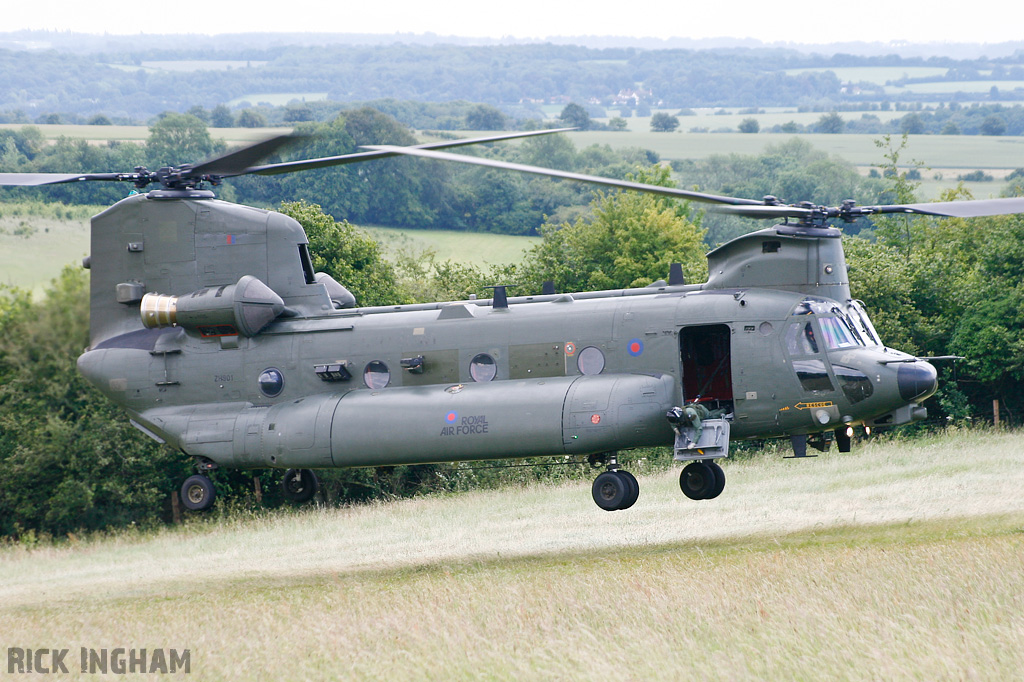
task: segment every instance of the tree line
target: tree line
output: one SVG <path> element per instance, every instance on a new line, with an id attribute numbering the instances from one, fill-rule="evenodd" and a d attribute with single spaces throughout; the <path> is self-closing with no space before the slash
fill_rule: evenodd
<path id="1" fill-rule="evenodd" d="M 585 210 L 590 195 L 580 186 L 475 167 L 461 167 L 430 161 L 395 158 L 293 174 L 236 178 L 218 191 L 223 198 L 266 207 L 295 199 L 321 204 L 329 214 L 361 224 L 413 228 L 435 228 L 535 235 L 547 216 L 559 216 Z M 86 141 L 63 138 L 48 146 L 38 128 L 0 129 L 0 172 L 127 172 L 139 165 L 152 169 L 202 160 L 226 150 L 224 143 L 213 139 L 205 122 L 191 114 L 166 113 L 153 124 L 146 144 L 113 142 L 105 146 L 90 145 Z M 303 141 L 271 161 L 327 157 L 358 152 L 366 144 L 410 145 L 417 142 L 408 129 L 389 116 L 367 107 L 345 112 L 328 123 L 298 123 L 295 130 Z M 569 140 L 554 135 L 529 139 L 520 144 L 476 148 L 468 151 L 514 162 L 553 167 L 621 179 L 639 163 L 645 165 L 659 160 L 651 150 L 594 145 L 578 151 Z M 5 200 L 39 199 L 74 204 L 113 203 L 131 189 L 117 184 L 77 183 L 35 188 L 6 188 Z"/>
<path id="2" fill-rule="evenodd" d="M 825 100 L 838 104 L 886 99 L 875 84 L 861 83 L 846 89 L 834 72 L 821 69 L 855 66 L 942 66 L 954 77 L 985 71 L 1010 82 L 1020 69 L 1013 58 L 969 60 L 811 55 L 779 48 L 687 50 L 681 49 L 591 48 L 553 44 L 476 46 L 395 44 L 387 45 L 276 46 L 198 51 L 188 59 L 243 61 L 244 66 L 184 72 L 143 68 L 148 61 L 183 59 L 182 53 L 166 49 L 79 53 L 0 50 L 0 111 L 7 122 L 41 122 L 50 116 L 69 123 L 76 117 L 85 122 L 100 114 L 115 122 L 147 121 L 167 109 L 181 113 L 198 104 L 208 109 L 260 93 L 311 93 L 326 93 L 329 100 L 348 103 L 391 99 L 421 102 L 478 102 L 499 106 L 518 116 L 539 117 L 535 103 L 573 101 L 627 109 L 643 106 L 680 107 L 711 106 L 798 106 Z M 904 94 L 899 99 L 925 102 L 935 96 Z M 1019 99 L 1019 91 L 996 92 L 1001 99 Z"/>

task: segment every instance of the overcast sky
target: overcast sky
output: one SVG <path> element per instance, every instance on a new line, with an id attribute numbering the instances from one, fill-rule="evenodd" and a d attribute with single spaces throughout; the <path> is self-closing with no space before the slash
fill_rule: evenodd
<path id="1" fill-rule="evenodd" d="M 1024 4 L 938 0 L 926 4 L 894 0 L 861 0 L 851 3 L 816 0 L 735 0 L 731 2 L 687 2 L 683 0 L 644 0 L 640 2 L 573 2 L 542 0 L 517 0 L 501 3 L 461 0 L 380 0 L 373 2 L 346 0 L 246 0 L 208 0 L 204 2 L 133 3 L 102 0 L 53 0 L 36 4 L 22 0 L 8 3 L 0 15 L 0 31 L 36 29 L 119 34 L 191 33 L 208 34 L 251 32 L 435 33 L 442 36 L 540 38 L 552 36 L 607 36 L 707 38 L 726 37 L 807 43 L 862 41 L 958 42 L 987 43 L 1024 40 Z"/>

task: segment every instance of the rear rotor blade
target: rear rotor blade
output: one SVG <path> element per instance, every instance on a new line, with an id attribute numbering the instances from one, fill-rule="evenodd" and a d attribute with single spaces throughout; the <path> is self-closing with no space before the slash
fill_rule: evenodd
<path id="1" fill-rule="evenodd" d="M 672 197 L 710 203 L 733 205 L 764 206 L 762 201 L 722 196 L 634 182 L 576 173 L 464 155 L 433 151 L 419 147 L 368 146 L 365 148 L 397 154 L 402 154 L 489 167 L 596 184 L 623 189 L 635 190 Z"/>

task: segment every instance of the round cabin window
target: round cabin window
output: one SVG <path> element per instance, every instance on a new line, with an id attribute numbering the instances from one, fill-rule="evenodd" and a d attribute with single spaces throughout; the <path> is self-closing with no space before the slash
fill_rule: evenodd
<path id="1" fill-rule="evenodd" d="M 579 351 L 577 359 L 577 365 L 581 374 L 586 375 L 593 375 L 600 374 L 603 370 L 605 366 L 605 357 L 602 351 L 598 347 L 590 346 Z"/>
<path id="2" fill-rule="evenodd" d="M 475 356 L 470 363 L 470 374 L 473 380 L 477 382 L 489 382 L 495 378 L 497 370 L 496 361 L 488 354 L 482 353 Z"/>
<path id="3" fill-rule="evenodd" d="M 259 375 L 258 382 L 259 388 L 264 395 L 272 398 L 277 396 L 282 392 L 284 381 L 282 372 L 275 368 L 267 368 Z"/>
<path id="4" fill-rule="evenodd" d="M 364 371 L 364 382 L 367 387 L 373 389 L 380 389 L 386 387 L 390 381 L 390 372 L 386 364 L 380 361 L 372 361 L 366 367 Z"/>

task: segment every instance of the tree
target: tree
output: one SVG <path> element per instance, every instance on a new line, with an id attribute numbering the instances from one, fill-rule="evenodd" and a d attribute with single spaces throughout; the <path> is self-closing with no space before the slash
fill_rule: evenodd
<path id="1" fill-rule="evenodd" d="M 993 136 L 1000 136 L 1006 133 L 1007 126 L 1005 121 L 1002 117 L 993 114 L 986 117 L 981 124 L 979 129 L 982 135 Z"/>
<path id="2" fill-rule="evenodd" d="M 224 104 L 218 104 L 212 111 L 210 115 L 210 122 L 213 128 L 229 128 L 234 127 L 234 118 L 229 108 Z"/>
<path id="3" fill-rule="evenodd" d="M 238 115 L 237 123 L 238 127 L 251 128 L 266 127 L 267 123 L 266 119 L 262 113 L 253 109 L 245 109 Z"/>
<path id="4" fill-rule="evenodd" d="M 625 118 L 618 116 L 610 119 L 608 123 L 609 128 L 614 131 L 623 131 L 627 130 L 628 124 Z"/>
<path id="5" fill-rule="evenodd" d="M 650 129 L 655 132 L 673 132 L 679 125 L 679 121 L 677 117 L 664 112 L 656 112 L 651 118 Z"/>
<path id="6" fill-rule="evenodd" d="M 760 128 L 758 120 L 754 118 L 746 118 L 739 124 L 738 128 L 741 133 L 758 133 Z"/>
<path id="7" fill-rule="evenodd" d="M 618 192 L 609 194 L 599 193 L 591 204 L 592 214 L 570 223 L 542 226 L 542 242 L 529 251 L 514 275 L 527 291 L 539 291 L 544 280 L 553 280 L 558 291 L 572 291 L 642 286 L 667 275 L 671 262 L 681 262 L 688 281 L 702 281 L 706 276 L 702 228 L 688 217 L 689 205 L 649 193 Z M 653 166 L 630 178 L 638 182 L 673 187 L 668 167 Z"/>
<path id="8" fill-rule="evenodd" d="M 471 130 L 504 130 L 506 126 L 506 117 L 501 111 L 492 106 L 484 104 L 478 104 L 469 110 L 466 115 L 466 127 Z"/>
<path id="9" fill-rule="evenodd" d="M 302 105 L 300 106 L 288 106 L 284 113 L 283 120 L 287 123 L 307 122 L 314 120 L 314 114 L 308 106 Z"/>
<path id="10" fill-rule="evenodd" d="M 201 120 L 206 124 L 210 124 L 210 113 L 201 105 L 194 105 L 188 109 L 186 113 L 190 114 Z"/>
<path id="11" fill-rule="evenodd" d="M 816 125 L 817 133 L 836 134 L 842 133 L 845 127 L 845 122 L 841 115 L 834 111 L 830 113 L 822 115 Z"/>
<path id="12" fill-rule="evenodd" d="M 925 128 L 924 123 L 918 113 L 912 112 L 903 117 L 900 122 L 901 132 L 905 134 L 921 134 L 925 132 Z"/>
<path id="13" fill-rule="evenodd" d="M 325 272 L 351 291 L 360 306 L 391 305 L 407 302 L 399 292 L 396 274 L 392 265 L 386 260 L 379 244 L 364 232 L 345 221 L 338 221 L 324 212 L 319 205 L 300 201 L 282 203 L 278 211 L 299 221 L 306 233 L 314 270 Z"/>
<path id="14" fill-rule="evenodd" d="M 583 130 L 588 130 L 591 126 L 591 119 L 585 108 L 578 104 L 574 103 L 570 103 L 564 107 L 560 115 L 560 119 L 566 127 L 571 127 Z"/>
<path id="15" fill-rule="evenodd" d="M 47 289 L 42 300 L 31 304 L 26 295 L 8 289 L 0 293 L 0 535 L 20 535 L 33 532 L 61 534 L 80 529 L 90 530 L 160 522 L 166 497 L 184 478 L 190 468 L 188 458 L 148 438 L 131 426 L 126 415 L 84 379 L 76 367 L 76 359 L 88 342 L 89 277 L 79 268 L 68 267 Z"/>
<path id="16" fill-rule="evenodd" d="M 168 113 L 150 127 L 150 134 L 146 144 L 151 167 L 159 167 L 165 165 L 176 165 L 188 162 L 193 163 L 201 161 L 211 156 L 217 148 L 210 135 L 205 123 L 191 114 Z"/>

